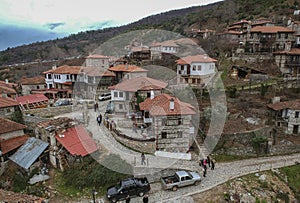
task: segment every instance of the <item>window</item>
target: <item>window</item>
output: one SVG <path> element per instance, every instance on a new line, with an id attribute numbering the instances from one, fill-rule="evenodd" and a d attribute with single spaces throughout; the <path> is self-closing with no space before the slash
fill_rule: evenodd
<path id="1" fill-rule="evenodd" d="M 70 79 L 70 75 L 66 75 L 66 79 L 69 80 Z"/>
<path id="2" fill-rule="evenodd" d="M 118 92 L 114 92 L 114 97 L 118 97 Z"/>
<path id="3" fill-rule="evenodd" d="M 119 92 L 119 97 L 123 97 L 123 92 Z"/>
<path id="4" fill-rule="evenodd" d="M 119 109 L 123 109 L 123 104 L 119 104 Z"/>
<path id="5" fill-rule="evenodd" d="M 183 136 L 183 132 L 182 131 L 178 131 L 177 133 L 177 137 L 180 138 L 184 137 Z"/>
<path id="6" fill-rule="evenodd" d="M 295 118 L 299 118 L 299 112 L 295 112 Z"/>
<path id="7" fill-rule="evenodd" d="M 48 74 L 48 79 L 52 79 L 52 74 Z"/>
<path id="8" fill-rule="evenodd" d="M 202 69 L 201 65 L 198 65 L 198 71 L 201 71 L 201 67 Z"/>
<path id="9" fill-rule="evenodd" d="M 39 89 L 40 88 L 38 84 L 36 87 L 36 89 Z"/>
<path id="10" fill-rule="evenodd" d="M 196 71 L 196 65 L 193 65 L 192 68 L 193 71 Z"/>
<path id="11" fill-rule="evenodd" d="M 167 132 L 161 132 L 161 137 L 162 139 L 166 139 L 167 137 Z"/>

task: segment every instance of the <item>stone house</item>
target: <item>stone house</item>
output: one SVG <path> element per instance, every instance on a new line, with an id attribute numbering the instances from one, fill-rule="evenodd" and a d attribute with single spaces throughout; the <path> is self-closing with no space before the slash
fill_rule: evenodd
<path id="1" fill-rule="evenodd" d="M 161 94 L 162 90 L 167 87 L 168 84 L 162 81 L 143 76 L 138 77 L 127 80 L 125 80 L 115 85 L 108 88 L 111 92 L 111 103 L 113 107 L 113 113 L 117 114 L 128 115 L 133 114 L 131 113 L 136 113 L 139 109 L 138 103 L 152 95 L 156 95 Z"/>
<path id="2" fill-rule="evenodd" d="M 27 95 L 32 93 L 32 90 L 36 90 L 45 89 L 46 84 L 45 83 L 45 78 L 42 76 L 35 76 L 37 77 L 29 78 L 22 78 L 19 83 L 19 84 L 21 91 L 22 95 Z"/>
<path id="3" fill-rule="evenodd" d="M 191 123 L 192 120 L 192 116 L 196 114 L 193 106 L 187 103 L 183 102 L 176 98 L 167 94 L 161 94 L 154 97 L 147 98 L 145 101 L 139 104 L 140 108 L 143 112 L 144 121 L 150 124 L 151 131 L 154 135 L 156 144 L 156 150 L 174 153 L 186 153 L 189 149 L 193 143 L 195 133 L 194 128 Z"/>
<path id="4" fill-rule="evenodd" d="M 205 79 L 210 77 L 216 73 L 216 68 L 215 64 L 217 60 L 214 59 L 204 54 L 199 55 L 187 56 L 176 60 L 177 66 L 177 71 L 178 79 L 177 84 L 186 83 L 192 86 L 206 85 Z"/>
<path id="5" fill-rule="evenodd" d="M 0 117 L 5 117 L 9 116 L 13 113 L 14 113 L 16 109 L 17 109 L 19 105 L 17 101 L 8 97 L 1 97 L 0 95 Z"/>
<path id="6" fill-rule="evenodd" d="M 2 97 L 9 97 L 15 99 L 17 95 L 17 86 L 18 86 L 17 84 L 8 82 L 8 80 L 4 80 L 6 81 L 0 81 L 0 94 L 2 94 Z"/>
<path id="7" fill-rule="evenodd" d="M 275 60 L 276 64 L 279 68 L 282 73 L 290 79 L 298 79 L 300 72 L 300 48 L 293 48 L 289 50 L 275 52 L 273 53 Z"/>
<path id="8" fill-rule="evenodd" d="M 151 60 L 157 59 L 161 59 L 162 58 L 162 54 L 166 53 L 169 54 L 174 54 L 178 53 L 179 49 L 179 47 L 173 40 L 169 40 L 167 41 L 166 41 L 154 43 L 150 46 L 151 56 Z"/>
<path id="9" fill-rule="evenodd" d="M 90 136 L 86 129 L 78 122 L 72 119 L 64 117 L 54 119 L 47 121 L 38 123 L 34 131 L 37 138 L 49 143 L 49 157 L 50 163 L 56 168 L 60 168 L 62 171 L 68 165 L 80 157 L 84 157 L 92 153 L 97 152 L 98 148 L 96 144 Z"/>
<path id="10" fill-rule="evenodd" d="M 26 127 L 25 125 L 17 123 L 8 119 L 0 118 L 0 147 L 2 159 L 1 161 L 7 160 L 9 156 L 13 154 L 16 150 L 18 148 L 23 144 L 25 143 L 25 141 L 30 137 L 27 135 L 25 135 L 24 130 Z"/>
<path id="11" fill-rule="evenodd" d="M 89 56 L 85 57 L 85 62 L 84 66 L 87 67 L 95 67 L 104 69 L 108 69 L 109 67 L 109 57 L 107 56 L 105 56 L 97 54 L 90 54 Z"/>
<path id="12" fill-rule="evenodd" d="M 120 64 L 120 65 L 113 66 L 108 69 L 114 73 L 116 77 L 115 78 L 115 83 L 118 83 L 124 79 L 131 79 L 142 76 L 147 77 L 147 72 L 149 71 L 135 65 L 124 64 Z"/>
<path id="13" fill-rule="evenodd" d="M 280 102 L 269 104 L 267 106 L 271 111 L 275 125 L 279 127 L 284 129 L 286 134 L 299 134 L 300 132 L 300 100 L 293 100 L 295 101 L 290 101 Z"/>

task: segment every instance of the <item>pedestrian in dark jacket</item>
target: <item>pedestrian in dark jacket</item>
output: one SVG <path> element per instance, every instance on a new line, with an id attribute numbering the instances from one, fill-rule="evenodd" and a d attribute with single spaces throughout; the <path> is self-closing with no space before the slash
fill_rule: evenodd
<path id="1" fill-rule="evenodd" d="M 209 156 L 207 156 L 207 161 L 208 167 L 211 167 L 211 160 Z"/>
<path id="2" fill-rule="evenodd" d="M 149 199 L 148 201 L 148 195 L 146 194 L 143 198 L 143 203 L 148 203 Z"/>
<path id="3" fill-rule="evenodd" d="M 211 170 L 214 170 L 215 166 L 215 161 L 213 160 L 211 160 Z"/>

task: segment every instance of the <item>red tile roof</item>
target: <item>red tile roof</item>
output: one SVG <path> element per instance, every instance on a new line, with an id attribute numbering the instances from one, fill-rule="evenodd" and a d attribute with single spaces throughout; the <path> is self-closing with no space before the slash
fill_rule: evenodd
<path id="1" fill-rule="evenodd" d="M 93 76 L 97 77 L 95 76 L 102 77 L 115 77 L 115 74 L 112 72 L 108 70 L 104 69 L 97 68 L 93 67 L 84 67 L 81 69 L 81 73 L 83 73 L 83 72 L 89 76 Z"/>
<path id="2" fill-rule="evenodd" d="M 26 126 L 22 124 L 12 121 L 8 119 L 0 118 L 0 134 L 2 134 L 15 131 L 22 130 L 26 128 Z"/>
<path id="3" fill-rule="evenodd" d="M 146 70 L 140 67 L 134 65 L 120 64 L 121 65 L 114 66 L 109 68 L 110 71 L 117 72 L 146 72 L 149 70 Z"/>
<path id="4" fill-rule="evenodd" d="M 28 135 L 24 135 L 20 136 L 13 138 L 5 140 L 0 140 L 0 147 L 3 154 L 7 154 L 6 153 L 15 149 L 19 147 L 25 143 L 29 137 Z"/>
<path id="5" fill-rule="evenodd" d="M 0 81 L 0 86 L 4 86 L 9 87 L 11 88 L 16 87 L 19 85 L 15 83 L 12 83 L 4 81 Z"/>
<path id="6" fill-rule="evenodd" d="M 23 105 L 26 104 L 35 103 L 39 102 L 48 101 L 48 99 L 45 95 L 41 94 L 32 94 L 24 96 L 16 97 L 16 99 L 18 103 Z"/>
<path id="7" fill-rule="evenodd" d="M 5 82 L 1 82 L 0 85 L 0 95 L 1 93 L 10 94 L 16 94 L 16 90 L 12 87 L 17 87 L 15 86 L 10 85 L 13 83 L 7 84 Z"/>
<path id="8" fill-rule="evenodd" d="M 175 47 L 179 47 L 178 46 L 175 42 L 176 41 L 170 40 L 167 41 L 154 43 L 150 46 L 152 47 L 163 46 Z"/>
<path id="9" fill-rule="evenodd" d="M 152 99 L 148 98 L 143 102 L 139 104 L 141 110 L 145 110 L 149 111 L 150 115 L 155 116 L 160 116 L 179 115 L 191 115 L 195 114 L 194 107 L 191 105 L 187 103 L 181 101 L 175 97 L 173 97 L 167 94 L 162 94 L 157 96 Z M 174 100 L 174 110 L 170 110 L 170 101 L 172 97 Z"/>
<path id="10" fill-rule="evenodd" d="M 62 65 L 64 66 L 60 66 L 53 70 L 53 69 L 43 72 L 43 74 L 46 74 L 50 73 L 55 74 L 78 74 L 82 68 L 82 66 L 76 66 Z"/>
<path id="11" fill-rule="evenodd" d="M 45 82 L 45 77 L 43 76 L 36 76 L 38 77 L 27 78 L 23 78 L 20 80 L 20 84 L 23 85 L 31 85 L 40 84 L 44 84 Z"/>
<path id="12" fill-rule="evenodd" d="M 98 148 L 96 144 L 93 140 L 89 135 L 85 128 L 82 126 L 75 126 L 77 127 L 68 128 L 66 132 L 63 133 L 63 136 L 57 135 L 55 136 L 58 141 L 63 145 L 70 154 L 75 155 L 81 156 L 83 157 L 94 152 L 98 150 Z"/>
<path id="13" fill-rule="evenodd" d="M 180 59 L 176 60 L 177 64 L 183 65 L 185 64 L 198 63 L 196 62 L 201 63 L 207 63 L 214 62 L 218 61 L 204 54 L 200 54 L 202 55 L 187 56 Z"/>
<path id="14" fill-rule="evenodd" d="M 19 105 L 17 101 L 8 97 L 5 98 L 1 97 L 0 98 L 0 108 L 10 107 L 14 106 L 18 106 Z"/>
<path id="15" fill-rule="evenodd" d="M 107 56 L 102 55 L 98 54 L 93 54 L 86 57 L 87 58 L 91 58 L 94 59 L 92 58 L 98 59 L 96 58 L 101 59 L 109 59 L 109 57 Z"/>
<path id="16" fill-rule="evenodd" d="M 272 109 L 276 111 L 280 110 L 285 109 L 300 110 L 300 100 L 293 100 L 295 101 L 290 101 L 280 102 L 272 104 L 268 104 L 267 106 Z"/>
<path id="17" fill-rule="evenodd" d="M 109 87 L 110 90 L 118 90 L 130 92 L 135 92 L 139 90 L 144 90 L 146 87 L 148 91 L 150 86 L 151 88 L 152 86 L 152 90 L 160 90 L 165 88 L 168 84 L 162 81 L 154 79 L 147 77 L 142 76 L 128 80 L 125 80 L 118 84 L 113 86 Z"/>
<path id="18" fill-rule="evenodd" d="M 253 28 L 252 28 L 250 32 L 254 32 L 269 33 L 285 32 L 288 32 L 293 33 L 294 31 L 285 27 L 279 26 L 257 26 Z"/>

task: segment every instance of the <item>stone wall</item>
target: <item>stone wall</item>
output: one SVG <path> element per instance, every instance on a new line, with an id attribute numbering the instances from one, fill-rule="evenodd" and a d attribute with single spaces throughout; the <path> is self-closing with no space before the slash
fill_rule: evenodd
<path id="1" fill-rule="evenodd" d="M 30 114 L 38 117 L 47 118 L 53 117 L 58 115 L 66 113 L 70 113 L 70 112 L 74 111 L 73 106 L 71 105 L 67 106 L 53 107 L 42 108 L 34 109 L 27 110 L 22 113 L 26 115 Z"/>

